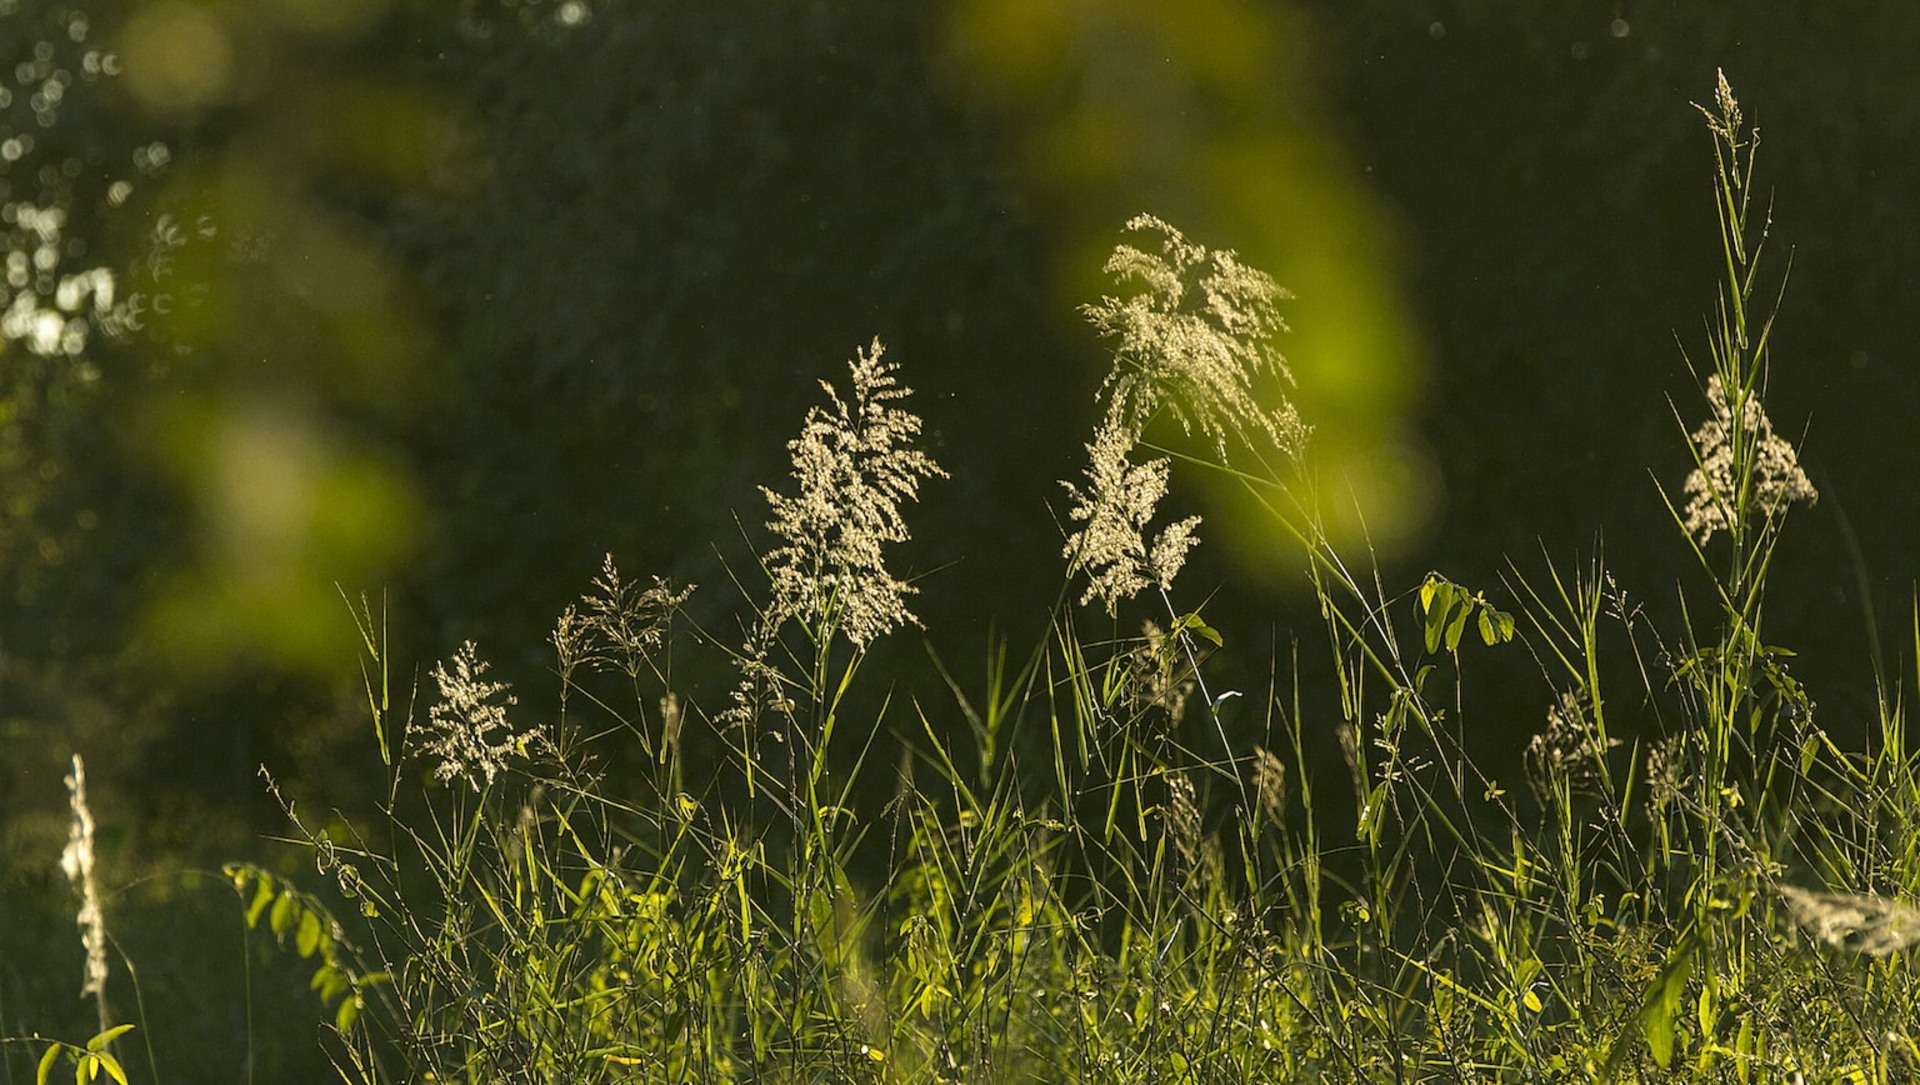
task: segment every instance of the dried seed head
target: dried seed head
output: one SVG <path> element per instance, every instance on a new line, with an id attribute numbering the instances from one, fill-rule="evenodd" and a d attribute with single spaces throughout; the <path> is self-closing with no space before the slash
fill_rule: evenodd
<path id="1" fill-rule="evenodd" d="M 1920 944 L 1920 909 L 1909 904 L 1872 895 L 1819 893 L 1781 884 L 1779 890 L 1795 923 L 1812 938 L 1836 949 L 1882 957 Z"/>
<path id="2" fill-rule="evenodd" d="M 489 786 L 505 767 L 508 754 L 526 755 L 528 744 L 544 735 L 540 727 L 516 733 L 506 711 L 517 703 L 507 684 L 483 679 L 491 665 L 478 657 L 475 644 L 468 640 L 450 660 L 436 665 L 433 674 L 442 700 L 431 709 L 424 735 L 416 745 L 418 752 L 439 762 L 433 771 L 436 778 L 446 783 L 458 778 L 466 780 L 475 791 L 480 790 L 482 777 Z"/>
<path id="3" fill-rule="evenodd" d="M 897 366 L 883 362 L 884 348 L 877 338 L 850 363 L 852 400 L 844 401 L 832 385 L 822 381 L 829 402 L 809 409 L 800 436 L 789 442 L 796 493 L 784 494 L 762 488 L 773 517 L 766 526 L 783 542 L 765 558 L 774 586 L 773 618 L 776 623 L 792 618 L 811 623 L 831 616 L 849 640 L 861 647 L 902 624 L 919 624 L 904 602 L 916 589 L 887 570 L 882 550 L 911 537 L 900 506 L 916 499 L 921 481 L 947 475 L 928 455 L 914 447 L 923 426 L 920 417 L 896 405 L 912 393 L 896 381 Z"/>
<path id="4" fill-rule="evenodd" d="M 1280 758 L 1263 747 L 1257 745 L 1254 749 L 1253 770 L 1253 781 L 1255 794 L 1261 810 L 1269 820 L 1276 824 L 1280 824 L 1284 817 L 1287 793 L 1287 770 Z"/>
<path id="5" fill-rule="evenodd" d="M 82 757 L 76 753 L 72 759 L 72 772 L 65 779 L 69 791 L 72 816 L 69 840 L 61 856 L 61 868 L 83 901 L 76 921 L 87 956 L 81 997 L 104 998 L 108 972 L 104 923 L 94 872 L 94 822 L 87 799 L 85 771 Z"/>
<path id="6" fill-rule="evenodd" d="M 1703 547 L 1717 530 L 1732 530 L 1740 513 L 1754 507 L 1769 521 L 1795 502 L 1815 503 L 1819 496 L 1799 464 L 1793 446 L 1775 433 L 1755 392 L 1746 392 L 1737 428 L 1733 408 L 1718 373 L 1708 378 L 1707 397 L 1713 416 L 1692 434 L 1700 462 L 1682 484 L 1686 499 L 1684 527 Z M 1744 465 L 1736 462 L 1736 443 L 1746 452 L 1748 478 L 1739 477 Z"/>
<path id="7" fill-rule="evenodd" d="M 1195 788 L 1190 777 L 1184 772 L 1175 771 L 1168 774 L 1168 793 L 1166 816 L 1172 841 L 1184 860 L 1192 865 L 1198 852 L 1201 824 Z"/>

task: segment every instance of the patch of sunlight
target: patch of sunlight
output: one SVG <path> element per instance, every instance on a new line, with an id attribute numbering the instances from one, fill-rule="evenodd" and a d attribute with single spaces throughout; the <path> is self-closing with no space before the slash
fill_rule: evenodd
<path id="1" fill-rule="evenodd" d="M 241 660 L 266 661 L 294 670 L 329 675 L 351 646 L 352 628 L 343 618 L 336 583 L 358 588 L 390 567 L 413 544 L 419 508 L 411 483 L 399 467 L 326 431 L 323 421 L 299 403 L 258 395 L 175 407 L 159 428 L 171 436 L 163 452 L 195 491 L 204 532 L 201 556 L 159 589 L 145 616 L 148 632 L 167 660 L 186 674 L 214 674 Z"/>

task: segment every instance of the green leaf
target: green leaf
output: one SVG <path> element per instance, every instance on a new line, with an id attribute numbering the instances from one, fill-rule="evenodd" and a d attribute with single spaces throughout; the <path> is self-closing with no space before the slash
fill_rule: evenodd
<path id="1" fill-rule="evenodd" d="M 1477 613 L 1477 625 L 1480 636 L 1484 644 L 1490 647 L 1497 643 L 1497 636 L 1490 610 L 1482 607 Z"/>
<path id="2" fill-rule="evenodd" d="M 87 1051 L 96 1053 L 103 1051 L 116 1039 L 134 1028 L 134 1024 L 122 1024 L 108 1029 L 95 1036 L 87 1042 Z"/>
<path id="3" fill-rule="evenodd" d="M 362 1008 L 362 999 L 358 994 L 343 1000 L 336 1013 L 335 1023 L 338 1030 L 343 1033 L 347 1032 L 353 1027 Z"/>
<path id="4" fill-rule="evenodd" d="M 104 1067 L 110 1076 L 120 1085 L 128 1085 L 128 1079 L 121 1065 L 113 1055 L 104 1052 L 92 1057 L 97 1060 L 98 1065 Z"/>
<path id="5" fill-rule="evenodd" d="M 1468 618 L 1473 609 L 1471 600 L 1461 600 L 1458 608 L 1447 626 L 1445 636 L 1446 649 L 1450 652 L 1457 651 Z"/>
<path id="6" fill-rule="evenodd" d="M 1357 832 L 1362 840 L 1376 840 L 1383 817 L 1387 786 L 1383 781 L 1372 788 L 1366 804 L 1361 811 L 1357 828 Z"/>
<path id="7" fill-rule="evenodd" d="M 1444 629 L 1455 602 L 1455 590 L 1451 584 L 1441 581 L 1433 582 L 1432 603 L 1425 609 L 1424 635 L 1426 651 L 1433 653 L 1439 650 Z M 1423 589 L 1423 599 L 1429 594 Z"/>
<path id="8" fill-rule="evenodd" d="M 317 917 L 311 911 L 301 910 L 296 940 L 296 947 L 301 958 L 310 958 L 319 947 L 322 935 L 321 925 Z"/>
<path id="9" fill-rule="evenodd" d="M 273 899 L 274 891 L 271 878 L 261 872 L 253 872 L 256 879 L 254 896 L 246 912 L 246 923 L 250 929 L 256 928 L 260 917 Z"/>
<path id="10" fill-rule="evenodd" d="M 1695 949 L 1691 935 L 1683 936 L 1672 952 L 1661 974 L 1650 991 L 1639 1015 L 1643 1033 L 1656 1063 L 1663 1070 L 1669 1068 L 1674 1046 L 1675 1026 L 1684 989 L 1692 969 Z"/>
<path id="11" fill-rule="evenodd" d="M 1217 647 L 1224 647 L 1224 641 L 1222 635 L 1202 620 L 1197 611 L 1185 616 L 1182 620 L 1182 627 L 1188 631 L 1209 641 Z"/>
<path id="12" fill-rule="evenodd" d="M 1511 641 L 1515 634 L 1515 618 L 1511 613 L 1499 610 L 1492 610 L 1493 618 L 1499 633 L 1499 638 L 1501 642 Z"/>
<path id="13" fill-rule="evenodd" d="M 1419 595 L 1419 605 L 1423 616 L 1431 611 L 1432 603 L 1442 582 L 1439 578 L 1430 574 L 1423 583 Z"/>
<path id="14" fill-rule="evenodd" d="M 302 912 L 290 890 L 282 892 L 274 902 L 269 919 L 271 931 L 278 937 L 284 935 Z"/>
<path id="15" fill-rule="evenodd" d="M 59 1054 L 66 1048 L 57 1042 L 49 1045 L 39 1061 L 35 1079 L 36 1085 L 46 1085 L 51 1069 Z"/>
<path id="16" fill-rule="evenodd" d="M 310 988 L 316 991 L 324 1004 L 333 1002 L 350 988 L 350 980 L 342 970 L 328 963 L 316 970 L 310 982 Z"/>

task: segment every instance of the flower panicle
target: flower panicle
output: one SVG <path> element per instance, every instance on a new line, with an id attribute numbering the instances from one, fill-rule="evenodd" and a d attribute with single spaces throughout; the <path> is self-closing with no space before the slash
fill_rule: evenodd
<path id="1" fill-rule="evenodd" d="M 912 392 L 897 381 L 897 366 L 884 360 L 885 348 L 877 338 L 850 362 L 851 399 L 844 398 L 831 383 L 821 382 L 827 401 L 808 410 L 800 435 L 788 443 L 795 489 L 789 494 L 762 487 L 772 515 L 766 526 L 781 542 L 764 558 L 774 587 L 770 618 L 775 626 L 789 619 L 815 623 L 829 618 L 859 648 L 903 624 L 920 624 L 905 602 L 917 589 L 887 569 L 885 549 L 910 539 L 902 505 L 917 501 L 921 482 L 948 476 L 918 444 L 922 419 L 900 405 Z"/>
<path id="2" fill-rule="evenodd" d="M 64 779 L 69 790 L 71 814 L 69 840 L 61 855 L 61 867 L 73 888 L 80 894 L 82 902 L 76 920 L 87 955 L 81 997 L 91 997 L 104 1002 L 108 972 L 105 925 L 95 875 L 94 822 L 87 797 L 85 767 L 81 755 L 77 753 L 72 756 L 72 772 Z"/>
<path id="3" fill-rule="evenodd" d="M 1090 323 L 1114 345 L 1115 365 L 1102 389 L 1113 418 L 1136 436 L 1161 409 L 1172 415 L 1189 434 L 1197 429 L 1224 449 L 1228 439 L 1274 447 L 1287 456 L 1298 456 L 1309 434 L 1292 403 L 1283 396 L 1275 407 L 1263 405 L 1260 384 L 1273 378 L 1291 387 L 1293 374 L 1272 341 L 1288 328 L 1278 312 L 1278 303 L 1292 296 L 1268 275 L 1241 262 L 1233 250 L 1208 250 L 1155 216 L 1139 214 L 1125 225 L 1128 233 L 1158 236 L 1157 252 L 1127 244 L 1117 246 L 1103 268 L 1119 284 L 1141 287 L 1129 297 L 1106 296 L 1081 308 Z"/>
<path id="4" fill-rule="evenodd" d="M 1163 457 L 1136 463 L 1132 458 L 1150 421 L 1164 411 L 1186 431 L 1213 439 L 1224 464 L 1229 439 L 1297 459 L 1309 434 L 1288 398 L 1266 406 L 1272 381 L 1291 386 L 1293 375 L 1272 341 L 1287 328 L 1277 304 L 1291 295 L 1266 274 L 1242 263 L 1233 250 L 1207 250 L 1161 219 L 1143 214 L 1126 223 L 1126 231 L 1157 241 L 1147 247 L 1118 244 L 1103 268 L 1119 285 L 1137 287 L 1128 297 L 1106 296 L 1081 308 L 1088 320 L 1114 347 L 1114 364 L 1099 393 L 1105 414 L 1091 444 L 1083 484 L 1062 482 L 1070 496 L 1069 519 L 1083 526 L 1069 534 L 1063 550 L 1072 576 L 1084 571 L 1089 579 L 1080 604 L 1101 600 L 1109 612 L 1151 585 L 1167 590 L 1198 540 L 1199 517 L 1180 518 L 1149 534 L 1157 503 L 1166 493 L 1171 461 Z"/>
<path id="5" fill-rule="evenodd" d="M 1682 483 L 1686 501 L 1683 516 L 1685 530 L 1703 547 L 1718 530 L 1732 532 L 1743 514 L 1757 510 L 1767 522 L 1777 518 L 1792 503 L 1815 504 L 1819 495 L 1799 464 L 1794 446 L 1775 432 L 1754 390 L 1741 394 L 1740 421 L 1719 374 L 1709 376 L 1706 393 L 1712 416 L 1690 435 L 1697 451 L 1698 464 Z"/>
<path id="6" fill-rule="evenodd" d="M 445 783 L 464 779 L 475 792 L 493 783 L 498 774 L 506 769 L 508 756 L 526 756 L 531 745 L 545 737 L 542 727 L 517 732 L 507 711 L 518 703 L 508 684 L 485 678 L 492 665 L 479 657 L 475 643 L 467 640 L 450 660 L 436 664 L 432 674 L 440 694 L 440 702 L 431 708 L 424 735 L 416 745 L 417 752 L 435 762 L 434 777 Z"/>

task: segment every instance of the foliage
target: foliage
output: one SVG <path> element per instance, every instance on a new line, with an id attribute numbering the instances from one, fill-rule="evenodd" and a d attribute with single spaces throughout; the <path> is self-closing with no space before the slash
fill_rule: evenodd
<path id="1" fill-rule="evenodd" d="M 469 641 L 433 672 L 439 695 L 422 722 L 395 705 L 385 621 L 360 604 L 366 691 L 389 787 L 374 814 L 319 823 L 281 805 L 343 909 L 261 867 L 229 867 L 248 925 L 291 940 L 332 1020 L 330 1050 L 347 1081 L 847 1081 L 1906 1080 L 1920 1063 L 1920 989 L 1907 954 L 1920 939 L 1920 783 L 1899 694 L 1885 690 L 1870 751 L 1843 751 L 1763 626 L 1768 575 L 1800 481 L 1758 403 L 1770 370 L 1770 320 L 1755 317 L 1764 222 L 1748 219 L 1754 144 L 1723 77 L 1709 114 L 1726 271 L 1701 389 L 1717 435 L 1681 424 L 1712 511 L 1710 530 L 1666 497 L 1688 567 L 1679 629 L 1654 622 L 1600 561 L 1505 577 L 1510 608 L 1439 573 L 1392 595 L 1330 545 L 1291 453 L 1305 432 L 1274 426 L 1260 472 L 1217 455 L 1177 459 L 1243 486 L 1308 555 L 1340 710 L 1330 729 L 1303 713 L 1298 651 L 1261 694 L 1217 687 L 1210 657 L 1239 648 L 1178 596 L 1192 522 L 1173 543 L 1140 537 L 1171 479 L 1176 455 L 1143 444 L 1153 413 L 1121 377 L 1101 389 L 1108 434 L 1068 519 L 1094 526 L 1119 502 L 1107 559 L 1070 558 L 1048 635 L 1015 665 L 999 650 L 974 692 L 936 663 L 951 700 L 861 709 L 873 642 L 911 619 L 880 544 L 904 541 L 919 482 L 939 474 L 877 342 L 789 446 L 799 498 L 767 491 L 776 541 L 742 584 L 738 695 L 709 712 L 676 679 L 674 648 L 733 643 L 683 610 L 692 588 L 633 591 L 611 561 L 554 630 L 555 717 L 535 725 Z M 1476 768 L 1466 737 L 1469 626 L 1486 652 L 1530 651 L 1545 677 L 1545 727 L 1528 748 L 1526 797 Z M 1329 729 L 1344 752 L 1354 804 L 1350 829 L 1309 768 L 1308 745 Z M 40 1076 L 63 1053 L 121 1079 L 106 1030 L 85 1048 L 46 1046 Z M 1248 439 L 1246 419 L 1190 416 L 1214 400 L 1192 396 L 1175 420 Z M 1193 336 L 1131 339 L 1116 364 L 1140 365 L 1139 352 L 1195 350 Z M 1167 373 L 1262 355 L 1243 341 L 1206 359 L 1148 359 Z M 908 740 L 908 757 L 875 768 L 867 754 L 888 727 Z M 637 775 L 614 775 L 607 746 L 632 742 L 647 752 Z M 1168 296 L 1153 318 L 1181 326 L 1206 291 Z M 687 731 L 702 728 L 725 754 L 711 765 L 686 754 Z M 1238 266 L 1165 228 L 1188 264 Z M 1620 690 L 1615 652 L 1628 654 L 1639 685 Z M 1140 566 L 1122 585 L 1101 582 L 1123 560 Z M 1138 448 L 1166 454 L 1133 476 Z M 1096 586 L 1070 605 L 1077 576 Z"/>

